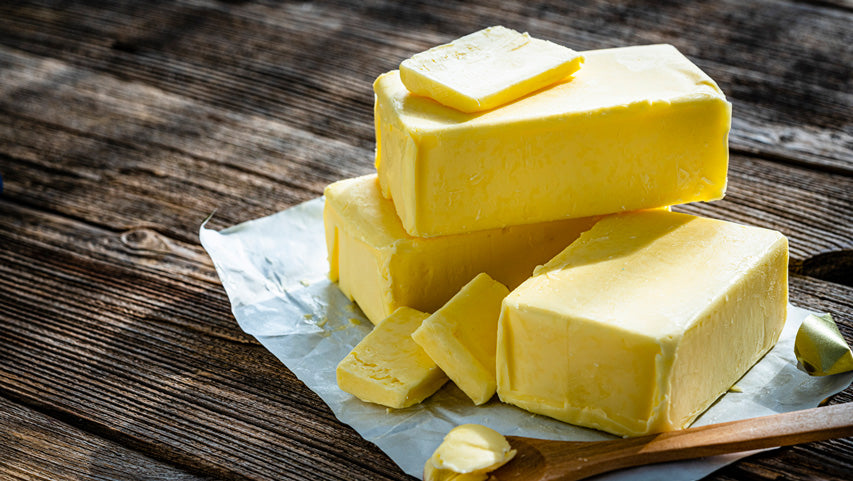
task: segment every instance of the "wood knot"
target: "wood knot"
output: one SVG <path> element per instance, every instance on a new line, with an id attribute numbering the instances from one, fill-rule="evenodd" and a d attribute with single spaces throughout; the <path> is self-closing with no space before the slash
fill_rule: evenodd
<path id="1" fill-rule="evenodd" d="M 120 238 L 122 243 L 129 248 L 138 251 L 143 251 L 163 253 L 171 251 L 169 244 L 161 235 L 152 229 L 144 228 L 134 228 L 122 233 Z"/>

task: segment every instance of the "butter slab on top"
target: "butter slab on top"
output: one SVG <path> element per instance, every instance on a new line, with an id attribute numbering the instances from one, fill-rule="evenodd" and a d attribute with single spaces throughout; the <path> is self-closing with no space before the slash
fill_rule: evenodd
<path id="1" fill-rule="evenodd" d="M 719 397 L 776 343 L 786 319 L 788 242 L 779 232 L 659 210 L 607 216 L 505 298 L 498 333 L 497 368 L 498 393 L 502 400 L 557 419 L 618 434 L 631 436 L 684 428 Z"/>
<path id="2" fill-rule="evenodd" d="M 403 305 L 427 312 L 434 312 L 476 275 L 483 272 L 511 288 L 528 278 L 536 266 L 547 261 L 594 224 L 596 218 L 573 219 L 486 230 L 463 234 L 430 238 L 419 238 L 408 235 L 402 227 L 391 201 L 382 197 L 375 174 L 341 181 L 328 186 L 325 191 L 324 223 L 330 266 L 330 277 L 350 299 L 355 300 L 368 318 L 375 324 Z"/>
<path id="3" fill-rule="evenodd" d="M 582 52 L 585 58 L 584 67 L 575 73 L 571 81 L 559 83 L 504 106 L 478 114 L 466 114 L 410 93 L 401 81 L 398 70 L 381 75 L 375 82 L 376 163 L 383 194 L 391 199 L 407 233 L 417 236 L 436 236 L 504 226 L 720 199 L 725 193 L 731 108 L 716 83 L 670 45 L 654 45 Z"/>
<path id="4" fill-rule="evenodd" d="M 401 81 L 410 92 L 430 98 L 442 104 L 463 112 L 478 112 L 491 109 L 510 102 L 565 78 L 580 68 L 583 58 L 575 51 L 548 41 L 532 38 L 527 34 L 496 25 L 462 37 L 448 44 L 438 46 L 404 60 L 400 66 Z"/>

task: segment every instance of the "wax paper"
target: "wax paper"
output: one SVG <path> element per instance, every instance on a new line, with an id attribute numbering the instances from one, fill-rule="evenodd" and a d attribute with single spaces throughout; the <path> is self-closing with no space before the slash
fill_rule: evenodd
<path id="1" fill-rule="evenodd" d="M 219 232 L 204 227 L 200 228 L 200 241 L 212 259 L 231 302 L 234 315 L 241 328 L 252 335 L 327 403 L 336 416 L 382 450 L 407 473 L 420 478 L 424 463 L 451 428 L 464 423 L 484 424 L 503 434 L 565 440 L 601 440 L 614 438 L 606 433 L 574 426 L 527 412 L 494 399 L 482 406 L 476 406 L 451 382 L 423 403 L 406 409 L 394 410 L 361 401 L 337 388 L 335 377 L 335 366 L 373 326 L 356 306 L 327 277 L 328 267 L 322 218 L 323 198 L 318 198 L 267 217 L 243 223 Z M 853 373 L 822 377 L 812 377 L 798 369 L 794 351 L 794 339 L 799 325 L 812 311 L 789 305 L 787 323 L 777 346 L 736 384 L 738 392 L 729 391 L 693 424 L 702 425 L 815 407 L 822 400 L 846 388 L 853 379 Z M 595 479 L 696 480 L 747 454 L 741 453 L 682 462 L 661 464 L 612 473 Z"/>

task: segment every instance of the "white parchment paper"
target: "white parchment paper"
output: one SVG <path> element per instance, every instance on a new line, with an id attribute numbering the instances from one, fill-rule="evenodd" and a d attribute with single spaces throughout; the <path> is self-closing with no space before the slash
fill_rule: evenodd
<path id="1" fill-rule="evenodd" d="M 325 401 L 337 417 L 388 454 L 407 473 L 420 478 L 425 462 L 449 430 L 462 423 L 476 423 L 488 426 L 503 434 L 565 440 L 600 440 L 613 438 L 605 433 L 574 426 L 529 413 L 494 399 L 478 408 L 451 382 L 422 404 L 407 409 L 395 410 L 363 402 L 337 388 L 335 377 L 335 366 L 373 327 L 356 305 L 348 300 L 327 277 L 328 270 L 322 217 L 323 199 L 319 198 L 267 217 L 243 223 L 219 232 L 201 227 L 200 241 L 212 259 L 231 302 L 235 318 L 244 331 L 254 336 L 302 381 Z M 702 425 L 815 407 L 821 400 L 846 388 L 853 379 L 853 373 L 820 378 L 812 377 L 797 369 L 793 346 L 796 332 L 802 321 L 811 311 L 789 305 L 787 322 L 778 345 L 736 384 L 743 392 L 728 392 L 693 424 Z M 650 466 L 608 474 L 595 479 L 667 480 L 696 480 L 747 454 L 739 454 Z"/>

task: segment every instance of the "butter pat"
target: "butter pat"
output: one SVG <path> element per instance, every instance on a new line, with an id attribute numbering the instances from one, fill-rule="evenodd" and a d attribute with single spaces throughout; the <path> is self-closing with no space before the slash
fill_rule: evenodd
<path id="1" fill-rule="evenodd" d="M 443 372 L 411 338 L 412 332 L 419 327 L 428 314 L 412 309 L 403 307 L 397 310 L 373 329 L 337 366 L 336 375 L 339 388 L 364 401 L 380 404 L 392 408 L 405 408 L 421 402 L 440 388 L 448 380 Z"/>
<path id="2" fill-rule="evenodd" d="M 732 109 L 717 84 L 670 45 L 655 45 L 583 52 L 586 61 L 570 82 L 563 82 L 502 107 L 479 114 L 464 114 L 408 92 L 396 70 L 382 75 L 375 82 L 376 163 L 383 194 L 391 198 L 407 233 L 417 236 L 436 236 L 521 224 L 720 199 L 724 196 L 728 159 L 727 139 Z"/>
<path id="3" fill-rule="evenodd" d="M 583 59 L 581 55 L 571 49 L 546 41 L 532 38 L 526 33 L 522 33 L 497 25 L 462 37 L 448 44 L 437 46 L 403 61 L 400 66 L 401 81 L 410 92 L 431 98 L 444 105 L 463 112 L 477 112 L 490 109 L 515 100 L 529 93 L 552 84 L 566 77 L 580 68 Z"/>
<path id="4" fill-rule="evenodd" d="M 483 271 L 512 289 L 531 275 L 534 267 L 547 261 L 594 224 L 596 218 L 588 218 L 510 227 L 428 239 L 412 237 L 405 232 L 391 202 L 381 196 L 375 175 L 340 181 L 329 186 L 325 190 L 324 222 L 330 267 L 330 277 L 350 299 L 355 300 L 368 318 L 376 324 L 399 307 L 406 306 L 433 313 L 475 276 Z"/>
<path id="5" fill-rule="evenodd" d="M 485 481 L 488 477 L 487 473 L 497 469 L 511 460 L 516 455 L 516 450 L 512 449 L 504 436 L 497 432 L 485 426 L 474 424 L 463 424 L 451 430 L 429 460 L 425 463 L 424 474 L 424 481 Z"/>
<path id="6" fill-rule="evenodd" d="M 776 343 L 786 319 L 788 239 L 776 231 L 658 210 L 607 216 L 505 298 L 499 323 L 497 357 L 497 392 L 503 401 L 567 422 L 629 436 L 685 428 L 733 384 Z"/>
<path id="7" fill-rule="evenodd" d="M 412 337 L 460 389 L 478 405 L 485 403 L 494 395 L 496 389 L 495 364 L 497 325 L 503 299 L 510 291 L 503 285 L 482 272 L 469 282 L 443 306 L 433 314 L 413 333 Z"/>

